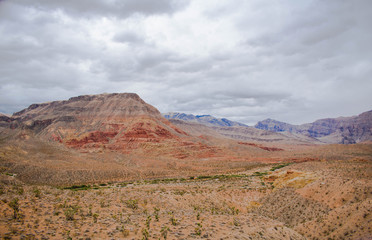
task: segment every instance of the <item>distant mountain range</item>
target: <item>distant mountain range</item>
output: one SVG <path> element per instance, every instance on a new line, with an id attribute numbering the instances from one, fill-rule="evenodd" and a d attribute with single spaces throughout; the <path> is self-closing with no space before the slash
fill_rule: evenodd
<path id="1" fill-rule="evenodd" d="M 209 126 L 227 127 L 238 126 L 243 126 L 247 127 L 247 125 L 237 122 L 229 120 L 225 118 L 217 118 L 210 115 L 195 115 L 182 113 L 174 112 L 169 112 L 171 113 L 166 113 L 162 115 L 167 119 L 177 119 L 186 121 L 191 122 L 201 123 L 201 124 Z"/>
<path id="2" fill-rule="evenodd" d="M 288 136 L 288 133 L 298 136 L 301 135 L 325 143 L 332 143 L 351 144 L 366 141 L 372 141 L 372 111 L 368 111 L 357 116 L 321 119 L 314 122 L 300 125 L 294 125 L 272 119 L 268 119 L 258 122 L 253 128 L 275 132 L 282 133 Z M 222 127 L 248 127 L 247 125 L 229 120 L 225 118 L 216 118 L 210 115 L 199 115 L 195 116 L 191 114 L 177 113 L 166 113 L 168 114 L 163 114 L 166 119 L 173 120 L 182 120 L 188 122 L 199 123 L 211 127 Z M 236 136 L 237 136 L 236 132 L 244 132 L 248 131 L 243 128 L 239 130 L 234 130 Z M 224 129 L 225 133 L 228 129 Z M 248 132 L 252 132 L 251 128 Z"/>
<path id="3" fill-rule="evenodd" d="M 372 111 L 367 111 L 357 116 L 321 119 L 314 122 L 300 125 L 294 125 L 278 121 L 272 119 L 268 119 L 258 122 L 255 126 L 255 128 L 278 132 L 287 132 L 300 134 L 318 139 L 319 140 L 326 143 L 336 143 L 349 144 L 372 140 Z"/>
<path id="4" fill-rule="evenodd" d="M 111 94 L 89 95 L 74 97 L 69 100 L 38 104 L 32 104 L 28 108 L 16 113 L 11 116 L 0 114 L 0 132 L 8 131 L 12 129 L 27 129 L 40 136 L 59 141 L 66 145 L 81 148 L 92 148 L 105 147 L 111 149 L 129 149 L 128 143 L 122 139 L 130 140 L 130 148 L 133 148 L 133 136 L 129 134 L 131 130 L 139 142 L 143 142 L 142 136 L 148 135 L 146 142 L 163 142 L 165 138 L 169 144 L 176 146 L 180 139 L 190 134 L 194 136 L 207 135 L 247 141 L 284 142 L 298 141 L 302 143 L 333 143 L 350 144 L 368 141 L 372 141 L 372 111 L 365 112 L 357 116 L 321 119 L 314 122 L 300 125 L 295 125 L 271 119 L 260 121 L 254 126 L 250 127 L 244 124 L 224 118 L 219 118 L 209 115 L 195 115 L 175 112 L 162 114 L 154 107 L 145 103 L 137 94 L 122 93 L 124 94 Z"/>

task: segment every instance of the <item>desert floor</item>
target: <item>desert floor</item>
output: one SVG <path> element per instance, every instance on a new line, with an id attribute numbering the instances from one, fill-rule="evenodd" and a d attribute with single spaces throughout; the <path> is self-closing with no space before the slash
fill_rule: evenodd
<path id="1" fill-rule="evenodd" d="M 92 185 L 72 186 L 68 189 L 37 185 L 30 185 L 19 182 L 10 174 L 3 173 L 0 177 L 0 236 L 4 239 L 372 239 L 372 165 L 370 161 L 355 158 L 344 161 L 314 161 L 286 164 L 271 164 L 235 174 L 199 176 L 184 178 L 178 178 Z"/>

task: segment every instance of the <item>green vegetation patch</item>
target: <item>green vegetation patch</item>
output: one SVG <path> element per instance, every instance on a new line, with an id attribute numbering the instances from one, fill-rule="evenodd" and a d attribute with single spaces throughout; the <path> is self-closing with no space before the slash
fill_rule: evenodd
<path id="1" fill-rule="evenodd" d="M 285 167 L 291 164 L 292 163 L 286 163 L 278 165 L 272 167 L 270 170 L 270 171 L 274 171 L 281 168 Z"/>
<path id="2" fill-rule="evenodd" d="M 87 190 L 92 188 L 92 186 L 90 185 L 73 185 L 73 186 L 61 188 L 64 189 L 76 191 L 81 190 Z M 96 189 L 98 188 L 93 188 Z"/>
<path id="3" fill-rule="evenodd" d="M 263 176 L 269 174 L 266 172 L 256 172 L 252 175 L 255 176 Z"/>

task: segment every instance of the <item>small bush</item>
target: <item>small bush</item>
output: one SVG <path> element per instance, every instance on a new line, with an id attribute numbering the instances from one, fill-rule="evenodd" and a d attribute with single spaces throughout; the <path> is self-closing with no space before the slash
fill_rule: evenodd
<path id="1" fill-rule="evenodd" d="M 167 238 L 168 233 L 169 229 L 167 226 L 163 226 L 160 232 L 161 233 L 161 237 L 162 237 L 166 240 Z"/>
<path id="2" fill-rule="evenodd" d="M 122 229 L 120 230 L 122 233 L 124 237 L 128 237 L 130 233 L 130 231 L 123 226 L 122 225 Z"/>
<path id="3" fill-rule="evenodd" d="M 148 216 L 146 220 L 146 226 L 149 230 L 150 229 L 151 217 L 152 216 Z"/>
<path id="4" fill-rule="evenodd" d="M 74 216 L 76 212 L 73 208 L 69 208 L 65 210 L 64 213 L 67 221 L 70 221 L 74 220 Z"/>
<path id="5" fill-rule="evenodd" d="M 41 198 L 41 192 L 39 188 L 35 187 L 33 190 L 34 196 L 38 198 Z"/>
<path id="6" fill-rule="evenodd" d="M 19 215 L 19 202 L 18 198 L 14 198 L 13 200 L 8 203 L 8 204 L 13 210 L 13 217 L 14 219 L 18 219 Z"/>
<path id="7" fill-rule="evenodd" d="M 196 223 L 196 226 L 194 230 L 196 235 L 200 236 L 202 233 L 202 224 L 200 223 Z"/>
<path id="8" fill-rule="evenodd" d="M 155 207 L 154 208 L 154 214 L 156 221 L 159 221 L 159 213 L 160 209 Z"/>
<path id="9" fill-rule="evenodd" d="M 240 226 L 241 225 L 239 220 L 238 219 L 234 217 L 233 220 L 233 225 L 236 226 Z"/>
<path id="10" fill-rule="evenodd" d="M 178 225 L 179 222 L 178 221 L 174 216 L 173 214 L 170 219 L 171 224 L 174 226 Z"/>
<path id="11" fill-rule="evenodd" d="M 67 206 L 64 212 L 65 216 L 67 221 L 71 221 L 74 220 L 74 216 L 77 212 L 79 208 L 80 207 L 76 205 L 74 206 L 70 205 L 68 206 Z"/>
<path id="12" fill-rule="evenodd" d="M 138 200 L 134 199 L 134 200 L 132 199 L 128 199 L 130 200 L 126 200 L 125 203 L 128 208 L 134 209 L 138 209 Z"/>
<path id="13" fill-rule="evenodd" d="M 16 187 L 16 189 L 15 189 L 18 195 L 23 195 L 24 194 L 24 190 L 22 186 L 18 186 L 20 187 Z"/>
<path id="14" fill-rule="evenodd" d="M 97 220 L 99 215 L 96 213 L 95 213 L 91 216 L 93 216 L 93 222 L 96 223 L 97 223 Z"/>
<path id="15" fill-rule="evenodd" d="M 143 234 L 142 240 L 148 240 L 149 238 L 149 233 L 147 229 L 145 228 L 143 229 L 142 230 L 142 236 Z"/>

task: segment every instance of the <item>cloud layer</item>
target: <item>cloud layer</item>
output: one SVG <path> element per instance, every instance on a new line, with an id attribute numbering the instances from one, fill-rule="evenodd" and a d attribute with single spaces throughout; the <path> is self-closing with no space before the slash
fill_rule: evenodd
<path id="1" fill-rule="evenodd" d="M 163 112 L 174 111 L 197 114 L 209 114 L 251 124 L 268 117 L 292 123 L 305 123 L 319 118 L 354 115 L 372 109 L 372 47 L 372 31 L 369 26 L 372 21 L 372 2 L 368 0 L 344 1 L 284 1 L 238 1 L 158 0 L 120 0 L 47 1 L 43 0 L 2 0 L 0 7 L 0 112 L 11 113 L 22 109 L 33 103 L 64 99 L 77 95 L 110 92 L 136 92 L 146 101 Z"/>

